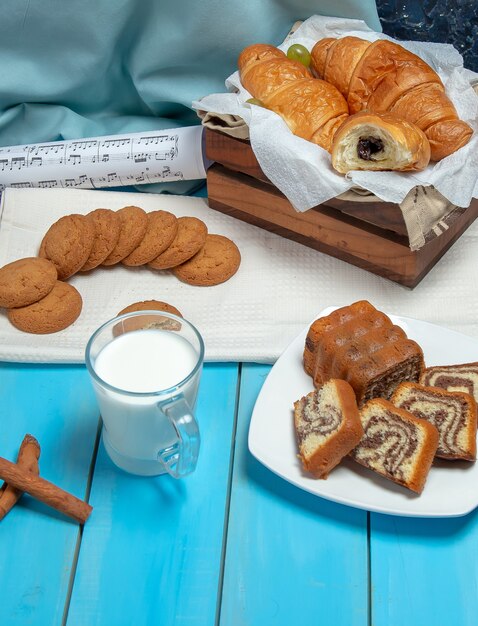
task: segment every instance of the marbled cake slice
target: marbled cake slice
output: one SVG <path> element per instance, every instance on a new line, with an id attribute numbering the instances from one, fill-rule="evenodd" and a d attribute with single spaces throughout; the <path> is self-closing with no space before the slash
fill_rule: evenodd
<path id="1" fill-rule="evenodd" d="M 426 421 L 415 417 L 408 412 L 396 407 L 390 402 L 381 398 L 377 398 L 367 402 L 359 413 L 364 431 L 364 435 L 359 443 L 349 455 L 360 464 L 397 483 L 417 493 L 421 493 L 438 446 L 438 431 L 433 425 Z"/>
<path id="2" fill-rule="evenodd" d="M 363 435 L 363 431 L 353 389 L 348 383 L 342 380 L 331 380 L 294 403 L 294 423 L 300 458 L 304 469 L 318 478 L 326 478 L 328 474 L 357 444 Z"/>
<path id="3" fill-rule="evenodd" d="M 478 362 L 471 363 L 441 366 L 434 366 L 426 368 L 422 374 L 419 381 L 422 385 L 438 387 L 451 391 L 459 391 L 467 393 L 473 396 L 476 402 L 478 402 Z"/>
<path id="4" fill-rule="evenodd" d="M 394 405 L 408 411 L 416 417 L 427 420 L 437 428 L 439 435 L 439 441 L 436 456 L 448 459 L 476 460 L 476 442 L 477 412 L 476 403 L 473 397 L 467 393 L 446 391 L 437 387 L 429 387 L 414 383 L 402 383 L 397 389 L 391 400 Z"/>

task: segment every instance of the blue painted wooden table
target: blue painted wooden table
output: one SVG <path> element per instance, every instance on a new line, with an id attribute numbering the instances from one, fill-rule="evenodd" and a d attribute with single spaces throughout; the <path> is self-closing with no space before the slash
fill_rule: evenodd
<path id="1" fill-rule="evenodd" d="M 102 445 L 98 410 L 84 366 L 0 364 L 1 435 L 0 455 L 15 459 L 22 436 L 29 431 L 42 443 L 41 476 L 88 500 L 95 508 L 84 528 L 26 496 L 0 524 L 0 625 L 5 626 L 92 626 L 181 626 L 190 625 L 255 626 L 308 624 L 316 626 L 476 626 L 478 619 L 478 512 L 459 518 L 437 520 L 411 519 L 373 514 L 328 502 L 286 483 L 257 462 L 247 450 L 247 432 L 254 402 L 269 370 L 266 365 L 206 364 L 197 405 L 203 444 L 196 473 L 180 482 L 168 477 L 140 478 L 118 471 L 108 459 Z"/>

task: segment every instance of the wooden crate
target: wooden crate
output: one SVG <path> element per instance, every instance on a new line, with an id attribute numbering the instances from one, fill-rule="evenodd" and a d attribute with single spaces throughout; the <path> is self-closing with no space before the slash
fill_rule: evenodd
<path id="1" fill-rule="evenodd" d="M 262 171 L 248 141 L 239 140 L 206 128 L 206 156 L 215 163 L 208 169 L 207 178 L 209 207 L 303 244 L 411 288 L 415 287 L 450 247 L 478 216 L 478 200 L 474 200 L 469 208 L 453 211 L 447 218 L 448 229 L 441 235 L 432 239 L 419 251 L 411 251 L 402 212 L 398 204 L 383 202 L 359 202 L 345 201 L 335 198 L 302 213 L 296 211 L 287 199 L 267 178 Z"/>

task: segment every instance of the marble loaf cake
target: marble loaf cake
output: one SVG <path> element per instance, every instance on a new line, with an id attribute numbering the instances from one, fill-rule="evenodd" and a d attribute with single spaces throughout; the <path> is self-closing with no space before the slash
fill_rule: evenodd
<path id="1" fill-rule="evenodd" d="M 358 405 L 362 406 L 368 400 L 377 397 L 389 399 L 398 385 L 404 381 L 417 382 L 424 369 L 423 351 L 417 343 L 409 339 L 401 328 L 393 324 L 389 317 L 376 309 L 368 301 L 360 301 L 336 310 L 329 315 L 315 320 L 309 329 L 306 339 L 303 360 L 305 370 L 313 379 L 314 385 L 318 387 L 331 378 L 346 380 L 352 387 L 356 395 Z"/>
<path id="2" fill-rule="evenodd" d="M 421 384 L 430 386 L 439 387 L 451 391 L 459 391 L 468 393 L 474 397 L 478 403 L 478 361 L 473 363 L 439 366 L 434 366 L 426 368 L 420 379 Z"/>
<path id="3" fill-rule="evenodd" d="M 414 383 L 402 383 L 393 394 L 391 401 L 394 405 L 410 412 L 416 417 L 427 420 L 437 428 L 439 435 L 439 441 L 436 456 L 447 459 L 476 460 L 476 444 L 477 414 L 476 403 L 473 397 L 467 393 L 457 392 L 451 392 L 435 387 L 429 387 Z"/>
<path id="4" fill-rule="evenodd" d="M 364 434 L 360 442 L 350 454 L 353 459 L 362 465 L 395 482 L 419 494 L 423 489 L 434 457 L 437 449 L 439 436 L 436 428 L 430 423 L 424 420 L 416 418 L 407 411 L 398 408 L 388 401 L 378 398 L 370 401 L 363 407 L 360 413 Z"/>
<path id="5" fill-rule="evenodd" d="M 326 478 L 328 474 L 360 441 L 363 431 L 354 392 L 347 382 L 340 380 L 329 380 L 322 386 L 294 403 L 294 424 L 299 454 L 304 470 L 311 472 L 316 478 Z"/>

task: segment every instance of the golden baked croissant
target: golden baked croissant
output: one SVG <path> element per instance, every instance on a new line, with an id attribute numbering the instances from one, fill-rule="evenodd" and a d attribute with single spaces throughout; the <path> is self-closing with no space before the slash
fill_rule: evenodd
<path id="1" fill-rule="evenodd" d="M 455 108 L 445 93 L 445 89 L 438 74 L 424 61 L 398 44 L 387 40 L 378 40 L 372 43 L 356 37 L 347 36 L 339 39 L 327 38 L 317 42 L 311 52 L 311 67 L 314 75 L 335 85 L 347 100 L 351 114 L 364 110 L 377 113 L 390 112 L 413 123 L 426 133 L 431 149 L 431 160 L 438 161 L 459 149 L 469 141 L 473 132 L 470 126 L 458 118 Z"/>
<path id="2" fill-rule="evenodd" d="M 291 60 L 279 49 L 266 44 L 255 44 L 244 49 L 239 56 L 238 65 L 242 84 L 253 97 L 261 101 L 264 106 L 280 115 L 293 133 L 298 136 L 317 144 L 330 152 L 333 136 L 336 130 L 348 116 L 348 107 L 345 99 L 336 87 L 329 83 L 312 77 L 308 69 L 298 61 Z"/>
<path id="3" fill-rule="evenodd" d="M 340 127 L 334 137 L 332 147 L 332 166 L 339 172 L 344 174 L 352 170 L 394 170 L 401 171 L 422 170 L 428 165 L 430 158 L 430 144 L 424 133 L 415 125 L 391 114 L 373 114 L 366 112 L 360 112 L 350 116 Z"/>

